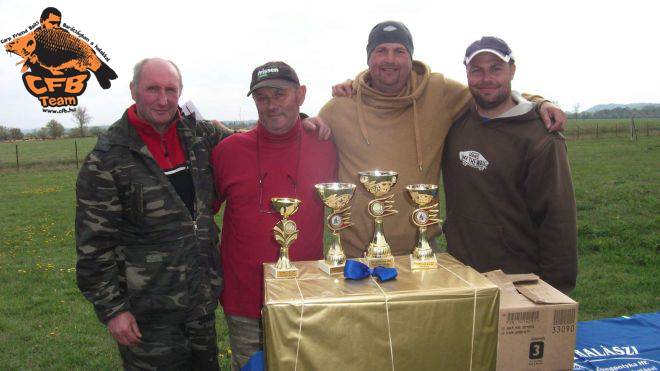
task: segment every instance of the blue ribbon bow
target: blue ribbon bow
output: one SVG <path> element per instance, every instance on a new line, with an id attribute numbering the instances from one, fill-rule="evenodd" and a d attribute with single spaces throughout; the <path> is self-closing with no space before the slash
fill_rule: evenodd
<path id="1" fill-rule="evenodd" d="M 265 371 L 265 360 L 264 356 L 263 351 L 257 351 L 250 357 L 248 361 L 240 370 L 243 371 Z"/>
<path id="2" fill-rule="evenodd" d="M 397 270 L 394 268 L 386 268 L 381 266 L 371 269 L 366 265 L 358 261 L 354 260 L 347 260 L 345 264 L 344 273 L 344 277 L 348 279 L 358 280 L 363 279 L 370 276 L 375 276 L 382 282 L 394 279 L 397 275 Z"/>

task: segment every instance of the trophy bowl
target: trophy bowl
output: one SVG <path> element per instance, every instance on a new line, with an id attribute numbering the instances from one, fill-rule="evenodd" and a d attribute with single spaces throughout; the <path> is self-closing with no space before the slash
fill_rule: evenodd
<path id="1" fill-rule="evenodd" d="M 414 203 L 421 207 L 425 206 L 428 204 L 437 196 L 439 187 L 433 184 L 413 184 L 405 187 Z"/>
<path id="2" fill-rule="evenodd" d="M 300 200 L 292 198 L 272 198 L 271 200 L 272 206 L 275 211 L 279 212 L 282 217 L 286 220 L 290 216 L 296 212 L 301 202 Z"/>
<path id="3" fill-rule="evenodd" d="M 359 180 L 368 191 L 376 197 L 380 197 L 388 193 L 397 181 L 398 173 L 393 171 L 385 171 L 376 170 L 372 171 L 364 171 L 358 172 Z"/>
<path id="4" fill-rule="evenodd" d="M 356 186 L 355 184 L 349 183 L 322 183 L 314 185 L 321 199 L 326 206 L 334 210 L 342 209 L 348 204 L 353 196 Z"/>

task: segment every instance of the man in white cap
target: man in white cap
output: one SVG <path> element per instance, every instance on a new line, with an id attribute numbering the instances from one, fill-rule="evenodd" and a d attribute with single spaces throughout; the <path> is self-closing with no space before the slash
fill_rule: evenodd
<path id="1" fill-rule="evenodd" d="M 511 90 L 511 82 L 515 74 L 516 67 L 511 48 L 502 40 L 495 37 L 482 37 L 467 48 L 464 60 L 469 88 L 475 103 L 452 127 L 446 139 L 442 164 L 446 197 L 447 217 L 444 228 L 450 254 L 481 272 L 500 269 L 507 273 L 534 273 L 566 294 L 575 287 L 577 272 L 577 256 L 576 207 L 564 137 L 558 133 L 549 133 L 544 126 L 534 104 Z"/>

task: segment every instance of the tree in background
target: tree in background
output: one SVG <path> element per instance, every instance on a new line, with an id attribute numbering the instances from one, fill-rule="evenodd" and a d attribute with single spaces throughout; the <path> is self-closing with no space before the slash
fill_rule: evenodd
<path id="1" fill-rule="evenodd" d="M 49 135 L 47 127 L 42 127 L 34 132 L 33 134 L 35 138 L 43 140 L 47 139 Z"/>
<path id="2" fill-rule="evenodd" d="M 578 120 L 578 116 L 580 107 L 580 103 L 576 103 L 573 107 L 573 111 L 575 116 L 575 119 Z"/>
<path id="3" fill-rule="evenodd" d="M 57 120 L 52 119 L 46 124 L 45 128 L 49 136 L 53 138 L 61 138 L 65 131 L 65 129 L 62 124 L 57 121 Z"/>
<path id="4" fill-rule="evenodd" d="M 92 116 L 87 113 L 87 108 L 83 106 L 79 106 L 72 114 L 73 116 L 73 120 L 76 124 L 78 126 L 80 137 L 84 137 L 84 128 L 91 122 Z"/>
<path id="5" fill-rule="evenodd" d="M 9 131 L 9 139 L 14 140 L 19 140 L 23 139 L 24 136 L 20 128 L 10 128 Z"/>
<path id="6" fill-rule="evenodd" d="M 4 141 L 9 139 L 9 129 L 4 126 L 1 126 L 0 124 L 0 141 Z"/>
<path id="7" fill-rule="evenodd" d="M 98 137 L 108 129 L 103 128 L 99 126 L 91 126 L 88 131 L 91 136 L 95 136 Z"/>

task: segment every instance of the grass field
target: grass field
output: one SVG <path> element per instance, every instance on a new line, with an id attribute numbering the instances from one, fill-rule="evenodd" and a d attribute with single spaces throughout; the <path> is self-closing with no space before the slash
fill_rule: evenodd
<path id="1" fill-rule="evenodd" d="M 43 140 L 19 141 L 11 143 L 0 143 L 0 171 L 7 170 L 16 170 L 16 151 L 18 146 L 18 156 L 19 170 L 65 168 L 76 167 L 76 145 L 78 153 L 78 158 L 81 164 L 85 155 L 90 152 L 96 142 L 96 137 L 89 137 L 85 138 L 52 140 Z"/>
<path id="2" fill-rule="evenodd" d="M 73 234 L 76 171 L 74 162 L 61 162 L 56 171 L 36 161 L 24 171 L 17 172 L 10 167 L 0 172 L 0 231 L 0 350 L 0 369 L 15 370 L 29 369 L 46 370 L 111 370 L 121 368 L 116 348 L 104 327 L 96 319 L 91 306 L 80 294 L 75 284 L 75 252 Z M 578 207 L 579 249 L 579 272 L 577 289 L 570 295 L 580 303 L 579 320 L 587 320 L 660 310 L 660 136 L 640 136 L 637 142 L 624 139 L 608 139 L 569 141 L 569 151 Z M 29 143 L 47 161 L 58 157 L 57 153 L 73 153 L 72 140 Z M 223 369 L 228 369 L 228 345 L 224 321 L 219 310 L 217 325 L 219 333 Z M 1 159 L 5 162 L 6 146 L 13 148 L 11 144 L 1 144 L 0 149 Z M 85 144 L 90 149 L 93 141 Z"/>

